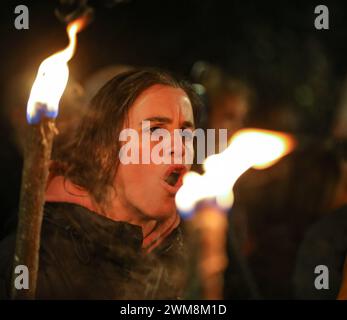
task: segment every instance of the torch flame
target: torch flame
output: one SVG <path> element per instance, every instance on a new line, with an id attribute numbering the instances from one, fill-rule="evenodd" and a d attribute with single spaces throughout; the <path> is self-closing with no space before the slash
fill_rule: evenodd
<path id="1" fill-rule="evenodd" d="M 234 196 L 232 190 L 235 183 L 240 176 L 251 167 L 258 169 L 262 169 L 271 166 L 281 158 L 293 150 L 295 144 L 294 140 L 290 135 L 283 133 L 265 130 L 255 129 L 242 129 L 232 136 L 229 145 L 222 153 L 208 157 L 203 163 L 205 172 L 203 175 L 193 172 L 188 172 L 183 179 L 183 185 L 176 195 L 176 204 L 181 213 L 187 213 L 191 212 L 199 201 L 207 199 L 215 199 L 218 205 L 224 208 L 228 208 L 232 206 L 234 200 Z"/>
<path id="2" fill-rule="evenodd" d="M 30 124 L 34 124 L 40 121 L 42 114 L 50 118 L 55 118 L 58 113 L 58 108 L 60 99 L 65 89 L 69 75 L 69 71 L 67 63 L 72 57 L 75 51 L 76 45 L 76 35 L 86 24 L 86 18 L 81 18 L 70 23 L 67 27 L 67 31 L 69 39 L 69 44 L 65 49 L 54 54 L 44 60 L 39 67 L 36 78 L 32 87 L 27 105 L 27 119 Z"/>

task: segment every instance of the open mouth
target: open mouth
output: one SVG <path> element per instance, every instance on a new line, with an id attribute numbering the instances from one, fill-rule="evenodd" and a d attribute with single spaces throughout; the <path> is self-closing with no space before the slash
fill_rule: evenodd
<path id="1" fill-rule="evenodd" d="M 171 166 L 166 173 L 164 180 L 170 192 L 175 192 L 181 187 L 183 175 L 187 172 L 187 168 L 184 166 Z"/>
<path id="2" fill-rule="evenodd" d="M 178 181 L 180 177 L 180 172 L 173 172 L 164 180 L 171 186 L 175 186 Z"/>

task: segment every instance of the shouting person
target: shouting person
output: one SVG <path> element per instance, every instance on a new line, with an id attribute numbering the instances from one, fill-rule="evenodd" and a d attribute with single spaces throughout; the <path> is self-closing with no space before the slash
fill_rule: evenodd
<path id="1" fill-rule="evenodd" d="M 185 279 L 184 275 L 187 253 L 179 217 L 175 205 L 175 195 L 182 183 L 182 176 L 191 167 L 184 163 L 175 163 L 176 153 L 182 155 L 186 150 L 183 138 L 177 149 L 175 130 L 194 130 L 199 101 L 189 84 L 176 79 L 167 73 L 149 68 L 125 72 L 113 78 L 102 87 L 92 100 L 73 137 L 64 150 L 55 153 L 47 186 L 41 237 L 40 258 L 36 297 L 46 299 L 176 299 L 182 297 Z M 163 149 L 164 156 L 172 159 L 171 163 L 156 164 L 151 161 L 125 164 L 119 159 L 121 147 L 126 143 L 119 138 L 123 129 L 131 129 L 139 135 L 138 149 L 139 159 L 149 154 L 158 143 L 160 139 L 149 139 L 150 144 L 143 144 L 142 140 L 151 136 L 161 129 L 167 130 L 172 137 L 170 146 Z M 14 245 L 14 237 L 7 237 L 0 247 L 0 295 L 7 297 L 12 289 L 11 276 Z M 142 126 L 145 121 L 149 126 Z"/>

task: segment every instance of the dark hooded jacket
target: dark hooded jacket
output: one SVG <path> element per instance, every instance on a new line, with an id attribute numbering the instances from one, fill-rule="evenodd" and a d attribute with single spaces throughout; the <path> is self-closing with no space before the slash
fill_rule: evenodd
<path id="1" fill-rule="evenodd" d="M 187 251 L 184 244 L 182 226 L 175 229 L 166 240 L 149 254 L 143 252 L 141 248 L 142 240 L 142 231 L 140 227 L 123 222 L 114 221 L 97 214 L 79 205 L 67 203 L 46 203 L 44 210 L 44 216 L 41 235 L 40 258 L 36 297 L 40 299 L 178 299 L 182 297 L 185 278 L 185 265 L 187 261 Z M 11 277 L 15 240 L 15 235 L 11 235 L 0 243 L 0 299 L 9 298 L 11 286 Z"/>

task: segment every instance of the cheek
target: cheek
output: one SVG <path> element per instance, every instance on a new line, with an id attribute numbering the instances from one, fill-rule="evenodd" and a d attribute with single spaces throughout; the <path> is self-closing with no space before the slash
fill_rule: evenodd
<path id="1" fill-rule="evenodd" d="M 173 213 L 175 209 L 174 197 L 168 197 L 166 192 L 163 188 L 161 182 L 161 173 L 163 170 L 157 165 L 147 164 L 149 165 L 124 165 L 119 168 L 118 185 L 121 189 L 118 194 L 122 203 L 136 208 L 146 215 L 153 218 L 162 218 L 167 217 Z"/>
<path id="2" fill-rule="evenodd" d="M 121 165 L 119 169 L 119 177 L 122 182 L 123 187 L 125 188 L 130 187 L 128 188 L 132 187 L 132 189 L 135 185 L 137 187 L 133 189 L 140 189 L 143 184 L 148 182 L 149 180 L 150 175 L 149 175 L 145 165 L 129 164 L 131 165 Z"/>
<path id="3" fill-rule="evenodd" d="M 153 165 L 140 164 L 138 165 L 121 165 L 119 168 L 119 181 L 118 185 L 122 188 L 124 197 L 129 201 L 134 202 L 138 204 L 147 202 L 154 198 L 158 193 L 158 189 L 159 183 L 158 174 L 156 168 L 153 168 Z"/>

